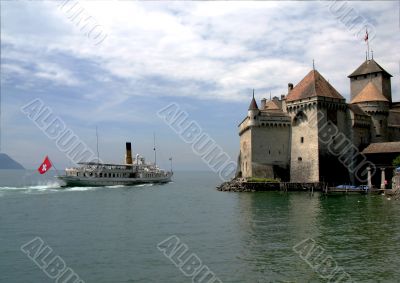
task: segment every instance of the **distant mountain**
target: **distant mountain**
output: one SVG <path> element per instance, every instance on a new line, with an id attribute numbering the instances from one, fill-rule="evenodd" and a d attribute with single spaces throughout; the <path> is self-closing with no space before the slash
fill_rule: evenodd
<path id="1" fill-rule="evenodd" d="M 24 167 L 19 163 L 14 160 L 6 154 L 4 153 L 0 153 L 0 169 L 24 169 Z"/>

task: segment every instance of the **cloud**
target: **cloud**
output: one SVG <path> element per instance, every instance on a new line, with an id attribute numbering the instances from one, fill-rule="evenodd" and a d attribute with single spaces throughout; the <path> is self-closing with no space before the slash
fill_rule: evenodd
<path id="1" fill-rule="evenodd" d="M 269 1 L 235 2 L 149 2 L 117 1 L 80 1 L 80 6 L 104 28 L 108 36 L 101 44 L 95 46 L 65 10 L 59 9 L 59 1 L 2 1 L 1 18 L 1 83 L 2 91 L 16 109 L 34 97 L 41 98 L 74 129 L 80 129 L 83 136 L 86 128 L 98 124 L 119 135 L 114 125 L 121 125 L 121 131 L 131 132 L 133 128 L 142 134 L 158 123 L 154 114 L 155 110 L 172 101 L 178 101 L 187 109 L 197 114 L 196 119 L 212 125 L 220 135 L 232 137 L 229 148 L 236 148 L 233 143 L 236 136 L 234 124 L 243 118 L 251 95 L 251 89 L 256 88 L 256 98 L 278 96 L 287 92 L 287 83 L 298 83 L 312 67 L 313 59 L 317 69 L 344 97 L 349 98 L 349 81 L 347 76 L 365 60 L 365 44 L 331 10 L 326 2 L 275 2 Z M 374 25 L 377 37 L 370 43 L 376 59 L 392 76 L 392 90 L 394 100 L 400 100 L 399 69 L 399 54 L 396 47 L 400 40 L 397 2 L 359 2 L 347 1 L 347 5 Z M 26 121 L 17 119 L 13 126 L 23 125 Z M 227 118 L 233 121 L 232 128 L 228 129 Z"/>
<path id="2" fill-rule="evenodd" d="M 27 45 L 32 46 L 32 51 L 48 54 L 65 54 L 93 62 L 111 82 L 113 77 L 132 83 L 155 84 L 150 78 L 160 78 L 164 81 L 170 81 L 183 88 L 173 91 L 154 91 L 155 96 L 189 96 L 194 98 L 231 99 L 244 99 L 243 93 L 252 88 L 274 91 L 278 94 L 286 91 L 287 82 L 301 79 L 311 67 L 313 57 L 318 67 L 329 77 L 333 78 L 339 91 L 347 95 L 348 83 L 346 76 L 362 62 L 363 46 L 329 10 L 327 6 L 318 2 L 305 3 L 251 2 L 236 2 L 228 4 L 224 2 L 163 3 L 101 1 L 80 3 L 91 16 L 109 31 L 109 35 L 103 43 L 95 47 L 91 43 L 68 18 L 67 14 L 53 3 L 43 2 L 32 4 L 18 3 L 26 8 L 28 18 L 35 26 L 37 18 L 31 10 L 39 10 L 41 15 L 52 22 L 45 29 L 42 23 L 37 24 L 39 28 L 30 27 Z M 367 18 L 373 17 L 379 32 L 387 33 L 395 23 L 395 13 L 391 12 L 392 3 L 379 4 L 380 10 L 372 9 L 373 4 L 367 6 L 350 3 L 353 7 Z M 70 70 L 46 62 L 44 67 L 36 76 L 69 85 L 77 84 L 74 67 L 70 66 Z M 400 41 L 398 35 L 393 38 L 387 36 L 381 46 L 389 45 L 393 47 L 380 51 L 380 46 L 375 47 L 381 63 L 393 72 L 396 54 L 393 46 Z M 19 50 L 26 43 L 22 39 L 26 33 L 12 35 L 7 31 L 16 29 L 8 26 L 7 18 L 4 26 L 6 43 L 11 40 Z M 17 4 L 7 3 L 6 9 Z M 129 95 L 142 95 L 132 91 Z M 93 77 L 94 82 L 99 78 Z"/>

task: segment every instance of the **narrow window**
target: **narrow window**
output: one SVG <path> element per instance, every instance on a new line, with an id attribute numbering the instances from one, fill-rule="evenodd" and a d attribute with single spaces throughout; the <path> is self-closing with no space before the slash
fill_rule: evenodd
<path id="1" fill-rule="evenodd" d="M 301 143 L 304 143 L 304 137 L 301 137 Z"/>

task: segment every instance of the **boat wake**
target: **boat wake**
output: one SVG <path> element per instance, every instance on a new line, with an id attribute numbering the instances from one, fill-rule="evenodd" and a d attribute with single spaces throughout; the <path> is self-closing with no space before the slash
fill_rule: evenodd
<path id="1" fill-rule="evenodd" d="M 156 185 L 153 183 L 145 183 L 147 184 L 142 184 L 132 185 L 132 187 L 150 187 Z"/>
<path id="2" fill-rule="evenodd" d="M 104 189 L 135 188 L 141 188 L 152 187 L 157 184 L 150 183 L 131 185 L 128 186 L 124 185 L 97 186 L 90 187 L 86 186 L 78 187 L 67 187 L 60 183 L 52 181 L 44 183 L 41 182 L 37 184 L 33 184 L 24 186 L 4 186 L 0 187 L 0 197 L 5 195 L 18 193 L 21 194 L 41 194 L 67 192 L 75 192 L 94 191 L 100 189 Z"/>
<path id="3" fill-rule="evenodd" d="M 6 186 L 0 187 L 0 195 L 2 195 L 5 193 L 17 192 L 24 193 L 35 193 L 50 192 L 54 192 L 61 188 L 60 184 L 56 182 L 48 182 L 44 183 L 41 183 L 32 185 L 15 187 L 10 186 Z"/>
<path id="4" fill-rule="evenodd" d="M 9 194 L 17 193 L 28 194 L 43 194 L 50 193 L 65 192 L 88 191 L 97 189 L 99 187 L 63 187 L 62 184 L 55 182 L 48 182 L 42 183 L 32 185 L 12 187 L 13 186 L 6 186 L 0 187 L 0 197 Z"/>

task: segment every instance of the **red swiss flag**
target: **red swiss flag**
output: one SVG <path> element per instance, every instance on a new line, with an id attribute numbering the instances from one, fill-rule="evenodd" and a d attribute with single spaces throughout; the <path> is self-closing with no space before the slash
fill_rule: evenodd
<path id="1" fill-rule="evenodd" d="M 38 169 L 39 173 L 42 174 L 46 173 L 52 166 L 52 164 L 48 157 L 49 156 L 46 156 L 43 162 Z"/>
<path id="2" fill-rule="evenodd" d="M 366 35 L 365 33 L 364 41 L 366 41 L 367 42 L 369 38 L 368 31 L 367 29 L 366 31 Z"/>

